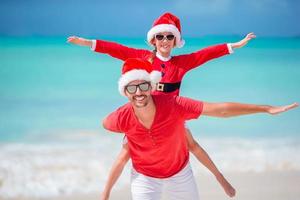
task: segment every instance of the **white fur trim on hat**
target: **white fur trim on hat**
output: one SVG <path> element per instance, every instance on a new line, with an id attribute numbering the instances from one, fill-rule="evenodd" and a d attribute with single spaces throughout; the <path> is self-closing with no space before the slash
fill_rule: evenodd
<path id="1" fill-rule="evenodd" d="M 151 82 L 157 83 L 161 80 L 162 76 L 161 78 L 161 72 L 154 70 L 150 73 L 150 78 Z"/>
<path id="2" fill-rule="evenodd" d="M 171 24 L 160 24 L 153 27 L 148 31 L 147 35 L 147 39 L 148 43 L 152 45 L 151 42 L 155 35 L 156 34 L 164 32 L 169 32 L 173 33 L 176 38 L 176 47 L 180 48 L 184 46 L 185 42 L 181 37 L 181 33 L 179 31 L 177 27 Z"/>
<path id="3" fill-rule="evenodd" d="M 156 89 L 156 85 L 161 79 L 161 72 L 157 71 L 153 71 L 149 74 L 146 70 L 142 70 L 138 69 L 140 70 L 132 70 L 122 75 L 118 83 L 118 88 L 121 95 L 126 96 L 125 93 L 124 89 L 126 85 L 127 85 L 131 82 L 137 80 L 143 80 L 151 82 L 152 90 L 154 90 Z"/>

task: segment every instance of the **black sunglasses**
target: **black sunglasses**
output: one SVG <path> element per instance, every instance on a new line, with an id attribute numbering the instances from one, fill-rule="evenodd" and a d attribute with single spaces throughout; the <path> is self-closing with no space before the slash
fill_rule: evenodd
<path id="1" fill-rule="evenodd" d="M 160 41 L 165 39 L 166 38 L 168 39 L 166 40 L 172 41 L 170 40 L 174 40 L 175 36 L 172 34 L 166 35 L 166 36 L 161 34 L 157 34 L 156 36 L 155 34 L 155 38 Z"/>
<path id="2" fill-rule="evenodd" d="M 128 85 L 125 87 L 126 91 L 130 94 L 135 94 L 137 90 L 137 88 L 139 88 L 141 92 L 142 91 L 144 92 L 149 90 L 151 85 L 150 84 L 149 82 L 144 82 L 136 85 Z"/>

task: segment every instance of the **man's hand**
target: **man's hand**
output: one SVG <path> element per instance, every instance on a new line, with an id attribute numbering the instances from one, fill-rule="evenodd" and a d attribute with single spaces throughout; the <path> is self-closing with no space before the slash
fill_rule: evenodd
<path id="1" fill-rule="evenodd" d="M 267 110 L 268 112 L 269 113 L 273 115 L 279 114 L 283 112 L 285 112 L 291 109 L 293 109 L 299 106 L 299 104 L 298 103 L 294 103 L 289 105 L 283 106 L 269 106 L 271 107 Z"/>

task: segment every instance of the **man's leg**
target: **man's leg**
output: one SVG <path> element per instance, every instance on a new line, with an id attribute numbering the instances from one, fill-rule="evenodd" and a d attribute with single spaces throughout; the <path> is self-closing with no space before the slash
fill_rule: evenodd
<path id="1" fill-rule="evenodd" d="M 165 184 L 164 190 L 166 191 L 166 195 L 168 199 L 175 200 L 199 200 L 199 196 L 197 187 L 193 173 L 189 163 L 188 162 L 187 166 L 178 173 L 175 175 L 169 178 L 164 180 L 164 184 Z"/>
<path id="2" fill-rule="evenodd" d="M 131 175 L 131 187 L 132 199 L 135 200 L 160 200 L 161 198 L 163 183 L 162 179 L 159 179 L 146 176 L 137 172 L 133 169 L 132 168 Z"/>

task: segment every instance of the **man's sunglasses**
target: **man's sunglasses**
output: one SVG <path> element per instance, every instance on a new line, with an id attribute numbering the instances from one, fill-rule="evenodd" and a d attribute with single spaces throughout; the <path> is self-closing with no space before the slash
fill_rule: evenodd
<path id="1" fill-rule="evenodd" d="M 137 90 L 137 88 L 139 88 L 141 92 L 142 91 L 144 92 L 149 90 L 151 85 L 150 84 L 149 82 L 144 82 L 136 85 L 128 85 L 125 87 L 126 91 L 130 94 L 135 94 Z"/>
<path id="2" fill-rule="evenodd" d="M 166 40 L 172 41 L 170 40 L 174 40 L 175 36 L 172 34 L 166 35 L 159 34 L 155 35 L 155 38 L 160 41 L 165 39 L 166 38 L 168 39 Z"/>

